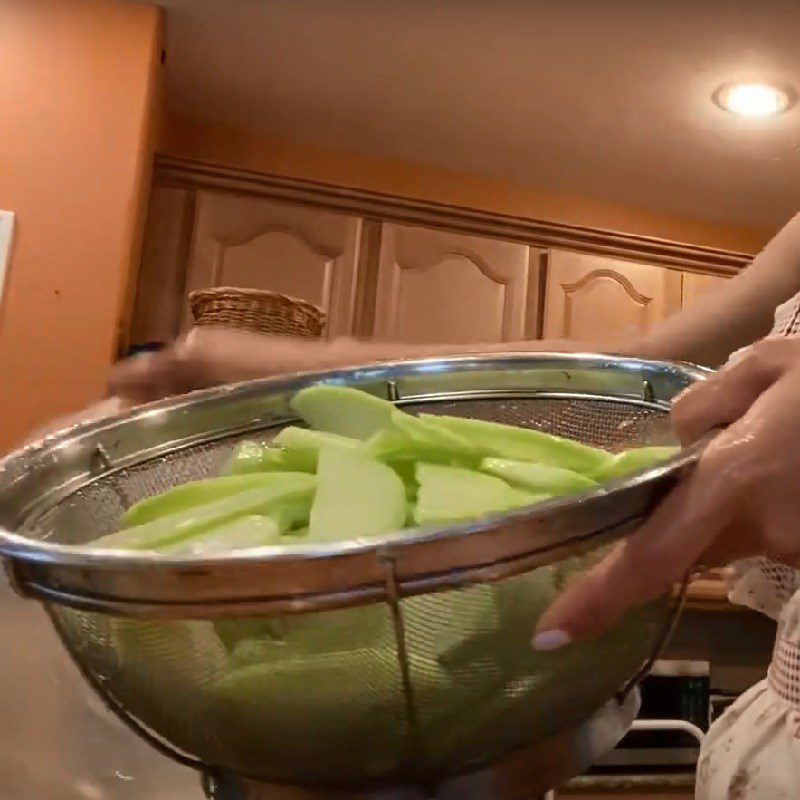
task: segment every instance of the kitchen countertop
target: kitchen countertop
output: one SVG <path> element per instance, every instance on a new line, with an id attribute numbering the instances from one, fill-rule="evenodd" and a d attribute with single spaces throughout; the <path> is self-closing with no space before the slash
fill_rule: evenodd
<path id="1" fill-rule="evenodd" d="M 645 792 L 662 794 L 683 794 L 694 791 L 694 772 L 676 773 L 623 774 L 591 775 L 581 776 L 572 780 L 557 793 L 561 795 L 577 795 L 600 792 L 624 794 L 633 792 L 640 793 Z"/>
<path id="2" fill-rule="evenodd" d="M 22 600 L 13 594 L 0 572 L 0 759 L 0 800 L 187 800 L 202 800 L 197 774 L 165 759 L 142 742 L 109 713 L 86 685 L 57 639 L 44 612 L 37 603 Z"/>

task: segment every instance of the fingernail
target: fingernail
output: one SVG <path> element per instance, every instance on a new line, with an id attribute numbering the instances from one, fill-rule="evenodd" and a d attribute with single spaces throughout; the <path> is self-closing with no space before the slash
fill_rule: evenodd
<path id="1" fill-rule="evenodd" d="M 537 632 L 532 641 L 533 649 L 542 652 L 548 652 L 560 649 L 572 643 L 573 640 L 571 635 L 565 631 L 560 629 Z"/>

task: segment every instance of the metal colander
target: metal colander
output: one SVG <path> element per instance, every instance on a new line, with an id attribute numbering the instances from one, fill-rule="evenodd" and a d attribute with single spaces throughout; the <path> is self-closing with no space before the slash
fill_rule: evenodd
<path id="1" fill-rule="evenodd" d="M 86 678 L 117 713 L 152 743 L 209 774 L 208 793 L 225 798 L 231 775 L 244 776 L 236 797 L 256 797 L 243 785 L 300 786 L 326 792 L 393 786 L 436 786 L 497 764 L 542 762 L 526 794 L 550 787 L 592 755 L 575 756 L 574 736 L 610 698 L 623 695 L 662 643 L 676 611 L 669 597 L 637 610 L 601 639 L 544 655 L 530 649 L 530 635 L 556 590 L 607 545 L 641 521 L 693 457 L 692 453 L 612 487 L 471 524 L 315 548 L 299 546 L 206 559 L 95 552 L 86 543 L 117 528 L 122 511 L 133 502 L 188 480 L 214 475 L 239 440 L 256 437 L 267 440 L 293 419 L 288 403 L 296 389 L 320 381 L 357 386 L 400 403 L 409 410 L 467 416 L 531 427 L 611 449 L 672 442 L 667 417 L 669 399 L 703 373 L 695 368 L 615 358 L 543 355 L 534 357 L 472 358 L 381 366 L 222 388 L 140 409 L 120 418 L 66 431 L 0 462 L 0 523 L 15 534 L 0 534 L 0 549 L 17 590 L 43 601 L 61 637 Z M 565 762 L 558 768 L 543 766 L 555 754 Z"/>

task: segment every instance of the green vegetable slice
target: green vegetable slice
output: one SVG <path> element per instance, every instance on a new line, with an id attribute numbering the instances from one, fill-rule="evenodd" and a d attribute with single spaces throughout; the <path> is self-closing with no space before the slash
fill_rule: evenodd
<path id="1" fill-rule="evenodd" d="M 393 465 L 402 461 L 408 462 L 421 461 L 429 463 L 441 463 L 446 465 L 478 467 L 479 455 L 466 443 L 462 445 L 458 440 L 448 442 L 434 435 L 426 438 L 427 431 L 418 418 L 406 417 L 414 422 L 403 430 L 397 427 L 378 432 L 368 440 L 365 446 L 366 451 L 377 459 Z M 413 435 L 406 431 L 413 430 Z"/>
<path id="2" fill-rule="evenodd" d="M 302 390 L 295 395 L 291 402 L 292 409 L 313 429 L 356 439 L 365 440 L 379 431 L 389 427 L 394 406 L 390 402 L 353 388 L 327 385 L 318 385 Z"/>
<path id="3" fill-rule="evenodd" d="M 313 476 L 298 473 L 289 480 L 275 483 L 269 487 L 249 490 L 205 505 L 193 507 L 178 513 L 156 519 L 150 522 L 101 537 L 93 542 L 93 546 L 103 548 L 143 550 L 156 550 L 200 535 L 242 517 L 267 514 L 282 503 L 309 501 L 314 491 L 315 480 Z"/>
<path id="4" fill-rule="evenodd" d="M 418 524 L 425 525 L 479 518 L 494 513 L 499 513 L 539 502 L 549 497 L 543 494 L 535 495 L 512 488 L 504 480 L 469 470 L 432 464 L 421 463 L 416 466 L 419 488 L 415 518 Z"/>
<path id="5" fill-rule="evenodd" d="M 382 644 L 390 646 L 395 639 L 387 605 L 373 604 L 365 606 L 338 610 L 264 617 L 251 619 L 219 620 L 214 623 L 219 637 L 232 652 L 244 641 L 264 641 L 265 645 L 259 649 L 249 648 L 251 656 L 247 659 L 249 663 L 285 658 L 337 652 Z M 255 656 L 259 651 L 263 658 Z"/>
<path id="6" fill-rule="evenodd" d="M 539 462 L 591 475 L 596 473 L 610 462 L 613 456 L 606 451 L 536 430 L 515 427 L 493 422 L 448 416 L 438 416 L 423 414 L 421 418 L 445 430 L 464 438 L 487 455 L 518 460 Z"/>
<path id="7" fill-rule="evenodd" d="M 219 526 L 199 536 L 185 539 L 159 549 L 159 552 L 170 553 L 176 555 L 206 556 L 247 549 L 279 544 L 281 540 L 280 532 L 277 524 L 270 517 L 249 515 Z"/>
<path id="8" fill-rule="evenodd" d="M 436 424 L 432 424 L 429 419 L 408 414 L 399 409 L 394 409 L 391 419 L 393 429 L 399 431 L 422 446 L 433 447 L 436 451 L 465 459 L 474 459 L 481 455 L 480 449 L 476 447 L 468 438 Z"/>
<path id="9" fill-rule="evenodd" d="M 626 450 L 614 456 L 611 461 L 596 472 L 595 477 L 600 482 L 623 478 L 646 469 L 671 458 L 679 453 L 680 447 L 660 446 L 651 446 Z"/>
<path id="10" fill-rule="evenodd" d="M 259 474 L 236 475 L 194 481 L 180 485 L 164 493 L 143 499 L 130 507 L 121 517 L 120 528 L 128 528 L 142 525 L 164 517 L 184 511 L 190 508 L 200 506 L 253 489 L 268 489 L 301 486 L 309 486 L 310 475 L 302 473 L 257 473 Z"/>
<path id="11" fill-rule="evenodd" d="M 529 491 L 557 496 L 572 494 L 588 490 L 597 485 L 594 480 L 574 471 L 541 463 L 520 461 L 508 459 L 488 458 L 481 461 L 481 468 L 484 472 L 504 480 L 512 485 Z"/>
<path id="12" fill-rule="evenodd" d="M 321 450 L 319 458 L 317 493 L 311 510 L 309 539 L 318 542 L 346 540 L 392 532 L 402 528 L 406 518 L 406 497 L 403 482 L 391 468 L 360 452 L 333 447 Z"/>
<path id="13" fill-rule="evenodd" d="M 313 473 L 316 469 L 317 451 L 310 448 L 302 448 L 288 449 L 269 446 L 265 444 L 251 441 L 244 441 L 234 451 L 223 470 L 223 475 L 234 475 L 274 471 L 303 472 Z"/>
<path id="14" fill-rule="evenodd" d="M 290 426 L 280 431 L 273 440 L 273 444 L 292 450 L 311 450 L 318 456 L 319 451 L 324 448 L 357 449 L 361 447 L 362 443 L 355 439 L 332 433 Z"/>

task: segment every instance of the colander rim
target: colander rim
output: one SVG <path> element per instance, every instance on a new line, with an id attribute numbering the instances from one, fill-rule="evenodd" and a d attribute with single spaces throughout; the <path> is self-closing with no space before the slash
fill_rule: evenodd
<path id="1" fill-rule="evenodd" d="M 104 550 L 83 545 L 67 545 L 38 540 L 0 528 L 0 554 L 15 567 L 21 566 L 52 578 L 49 568 L 99 572 L 189 572 L 200 569 L 247 568 L 359 556 L 394 557 L 414 547 L 445 542 L 454 538 L 477 536 L 551 518 L 568 508 L 577 509 L 645 489 L 649 495 L 656 485 L 668 481 L 697 460 L 704 445 L 698 443 L 663 463 L 625 479 L 600 486 L 582 494 L 557 499 L 469 522 L 399 532 L 369 539 L 318 545 L 284 546 L 234 552 L 211 558 L 159 555 L 144 552 Z M 102 420 L 76 425 L 25 447 L 0 459 L 0 499 L 2 495 L 2 476 L 9 465 L 31 453 L 50 453 L 75 441 L 156 415 L 175 413 L 199 403 L 233 397 L 242 392 L 290 392 L 315 382 L 354 382 L 365 376 L 417 375 L 426 371 L 479 367 L 483 370 L 545 367 L 549 369 L 598 367 L 632 370 L 670 371 L 686 377 L 689 381 L 704 380 L 712 370 L 690 364 L 586 353 L 563 353 L 547 352 L 427 359 L 392 362 L 286 376 L 278 376 L 208 389 L 146 405 Z M 577 391 L 580 399 L 599 399 L 648 404 L 633 397 L 602 397 Z M 552 542 L 553 549 L 560 549 L 566 542 Z M 652 407 L 664 410 L 664 403 L 652 403 Z"/>

